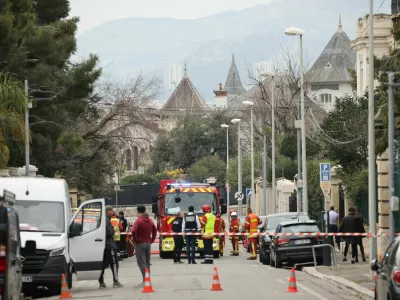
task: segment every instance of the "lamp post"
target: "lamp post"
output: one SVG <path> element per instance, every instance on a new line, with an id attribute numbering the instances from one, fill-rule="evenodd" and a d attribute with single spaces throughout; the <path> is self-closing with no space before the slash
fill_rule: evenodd
<path id="1" fill-rule="evenodd" d="M 277 203 L 276 202 L 276 174 L 275 170 L 276 166 L 276 153 L 275 132 L 275 106 L 276 108 L 275 101 L 275 74 L 266 72 L 264 72 L 260 75 L 263 77 L 271 77 L 272 81 L 271 80 L 272 85 L 271 98 L 272 98 L 271 103 L 272 110 L 271 114 L 272 132 L 272 178 L 271 182 L 272 186 L 272 202 L 274 206 L 274 211 L 276 212 Z"/>
<path id="2" fill-rule="evenodd" d="M 238 192 L 241 193 L 242 193 L 242 163 L 241 146 L 240 127 L 240 123 L 241 119 L 232 119 L 231 122 L 233 124 L 238 124 Z M 242 214 L 242 200 L 238 200 L 238 216 L 240 217 Z"/>
<path id="3" fill-rule="evenodd" d="M 300 74 L 301 80 L 300 84 L 301 88 L 301 127 L 302 157 L 302 168 L 303 172 L 302 177 L 302 182 L 303 211 L 308 214 L 308 196 L 307 175 L 306 144 L 305 110 L 304 87 L 304 70 L 303 47 L 303 39 L 304 31 L 298 28 L 289 28 L 285 30 L 285 34 L 290 36 L 294 36 L 298 35 L 300 38 Z M 298 181 L 299 186 L 301 182 Z"/>
<path id="4" fill-rule="evenodd" d="M 228 180 L 229 172 L 229 125 L 225 124 L 222 124 L 221 126 L 222 128 L 226 128 L 226 183 L 227 197 L 227 201 L 228 219 L 228 223 L 230 223 L 230 217 L 229 213 L 230 205 L 230 197 L 229 178 Z"/>
<path id="5" fill-rule="evenodd" d="M 254 169 L 254 135 L 253 114 L 253 110 L 254 102 L 248 101 L 243 101 L 242 104 L 246 106 L 250 106 L 251 114 L 251 186 L 251 195 L 250 199 L 252 199 L 254 194 Z M 246 206 L 251 207 L 250 202 L 249 200 Z"/>

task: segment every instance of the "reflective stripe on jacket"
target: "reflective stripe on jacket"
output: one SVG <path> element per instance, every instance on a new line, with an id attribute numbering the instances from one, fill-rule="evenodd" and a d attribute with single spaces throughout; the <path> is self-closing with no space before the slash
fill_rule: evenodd
<path id="1" fill-rule="evenodd" d="M 256 235 L 251 235 L 252 232 L 253 233 L 257 233 L 258 229 L 258 225 L 259 225 L 262 223 L 259 217 L 253 213 L 250 213 L 246 218 L 246 220 L 244 226 L 245 228 L 250 234 L 248 237 L 249 238 L 255 238 L 258 236 Z"/>
<path id="2" fill-rule="evenodd" d="M 214 233 L 215 231 L 216 216 L 211 213 L 206 213 L 202 219 L 202 221 L 201 221 L 204 226 L 202 231 L 203 233 L 203 238 L 208 239 L 212 239 L 215 237 L 212 235 L 210 235 L 210 233 Z"/>
<path id="3" fill-rule="evenodd" d="M 111 217 L 111 223 L 113 227 L 115 233 L 114 234 L 114 241 L 120 241 L 120 220 L 117 218 L 113 217 L 112 219 Z"/>

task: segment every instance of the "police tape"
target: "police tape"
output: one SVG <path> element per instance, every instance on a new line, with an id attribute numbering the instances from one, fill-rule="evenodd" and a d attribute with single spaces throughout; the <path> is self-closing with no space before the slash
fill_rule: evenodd
<path id="1" fill-rule="evenodd" d="M 268 232 L 246 233 L 231 233 L 227 232 L 223 233 L 198 233 L 200 232 L 192 233 L 176 233 L 162 232 L 157 235 L 157 237 L 162 236 L 251 236 L 302 236 L 321 237 L 332 236 L 337 237 L 335 236 L 350 237 L 365 237 L 369 238 L 378 237 L 389 237 L 390 235 L 389 233 L 385 234 L 360 233 L 334 233 L 316 232 L 312 232 L 284 233 Z M 127 235 L 131 235 L 131 232 L 124 232 L 120 234 Z M 400 233 L 396 233 L 395 236 L 400 236 Z"/>

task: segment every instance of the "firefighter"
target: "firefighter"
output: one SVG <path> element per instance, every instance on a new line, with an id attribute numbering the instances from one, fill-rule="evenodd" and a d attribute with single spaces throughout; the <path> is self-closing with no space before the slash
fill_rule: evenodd
<path id="1" fill-rule="evenodd" d="M 249 234 L 248 237 L 248 241 L 250 245 L 251 255 L 248 259 L 249 260 L 256 260 L 257 258 L 257 249 L 258 225 L 262 224 L 261 220 L 257 215 L 253 213 L 251 208 L 249 207 L 247 210 L 248 214 L 245 221 L 244 226 L 244 227 Z"/>
<path id="2" fill-rule="evenodd" d="M 219 237 L 220 257 L 221 256 L 223 256 L 225 244 L 225 235 L 223 235 Z M 220 231 L 221 233 L 225 233 L 226 227 L 224 219 L 219 216 L 220 220 Z"/>
<path id="3" fill-rule="evenodd" d="M 111 219 L 111 223 L 115 233 L 114 234 L 114 240 L 116 244 L 117 248 L 117 256 L 119 261 L 122 261 L 122 257 L 121 259 L 119 248 L 120 249 L 121 231 L 120 226 L 121 228 L 121 223 L 114 212 L 112 217 Z"/>
<path id="4" fill-rule="evenodd" d="M 216 217 L 215 215 L 211 213 L 211 209 L 209 205 L 204 205 L 203 208 L 204 215 L 201 220 L 202 227 L 202 236 L 204 247 L 205 261 L 200 263 L 203 264 L 213 264 L 213 241 L 215 230 L 216 221 Z"/>
<path id="5" fill-rule="evenodd" d="M 232 233 L 239 233 L 240 231 L 240 218 L 239 220 L 237 214 L 234 210 L 231 214 L 231 219 L 229 231 Z M 231 256 L 239 256 L 239 236 L 231 236 L 232 242 L 233 252 L 232 250 Z"/>

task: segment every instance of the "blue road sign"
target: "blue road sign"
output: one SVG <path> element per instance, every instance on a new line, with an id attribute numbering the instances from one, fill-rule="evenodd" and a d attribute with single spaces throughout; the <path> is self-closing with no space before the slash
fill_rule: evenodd
<path id="1" fill-rule="evenodd" d="M 331 167 L 330 163 L 320 163 L 320 181 L 323 182 L 330 182 L 331 180 Z"/>
<path id="2" fill-rule="evenodd" d="M 251 193 L 251 189 L 247 188 L 246 189 L 246 197 L 250 195 Z"/>

